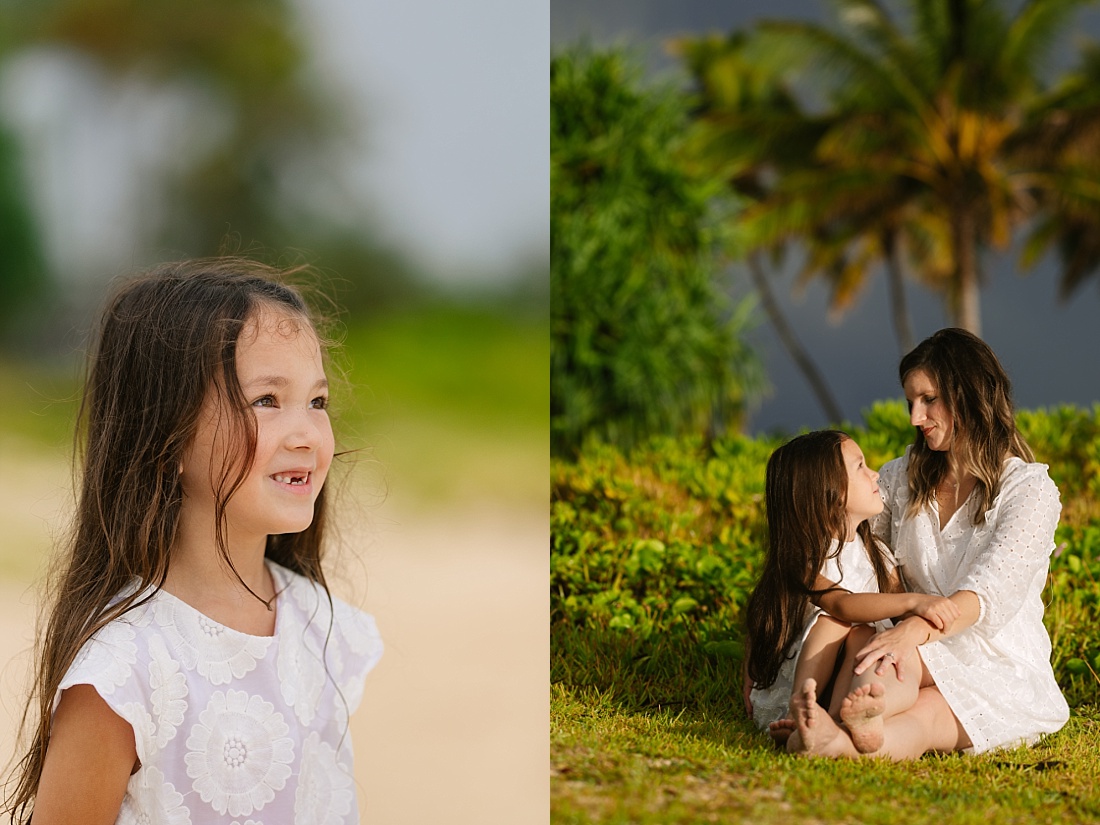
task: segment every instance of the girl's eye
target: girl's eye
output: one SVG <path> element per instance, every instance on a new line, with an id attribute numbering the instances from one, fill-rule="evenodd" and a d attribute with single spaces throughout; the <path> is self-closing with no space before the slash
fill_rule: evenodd
<path id="1" fill-rule="evenodd" d="M 257 407 L 274 407 L 276 402 L 274 397 L 270 395 L 265 395 L 252 402 L 252 406 Z"/>
<path id="2" fill-rule="evenodd" d="M 328 397 L 321 396 L 311 400 L 311 408 L 323 410 L 328 409 L 329 402 Z"/>
<path id="3" fill-rule="evenodd" d="M 934 403 L 937 399 L 937 397 L 933 396 L 929 396 L 925 398 L 925 403 L 926 405 L 930 405 Z"/>

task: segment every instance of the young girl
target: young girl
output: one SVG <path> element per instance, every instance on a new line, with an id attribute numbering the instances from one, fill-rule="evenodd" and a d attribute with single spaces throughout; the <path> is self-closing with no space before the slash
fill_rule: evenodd
<path id="1" fill-rule="evenodd" d="M 7 806 L 12 822 L 57 823 L 135 823 L 358 822 L 348 721 L 361 697 L 364 677 L 381 656 L 382 646 L 373 618 L 331 597 L 320 565 L 326 506 L 323 487 L 334 453 L 323 347 L 303 297 L 266 268 L 237 258 L 166 265 L 121 287 L 106 305 L 82 403 L 83 465 L 73 536 L 57 580 L 40 648 L 34 697 L 38 723 L 28 750 L 18 764 Z"/>
<path id="2" fill-rule="evenodd" d="M 760 728 L 768 727 L 777 741 L 793 751 L 804 750 L 809 731 L 796 723 L 806 704 L 817 701 L 816 686 L 833 683 L 829 713 L 850 728 L 853 740 L 868 753 L 880 748 L 883 686 L 873 680 L 872 670 L 854 684 L 851 659 L 875 630 L 868 623 L 878 623 L 909 613 L 925 617 L 939 628 L 950 627 L 959 610 L 946 598 L 903 592 L 890 550 L 872 536 L 867 520 L 883 509 L 876 472 L 867 467 L 860 448 L 848 435 L 837 431 L 818 431 L 796 437 L 773 452 L 766 469 L 766 506 L 769 530 L 768 550 L 760 580 L 747 605 L 746 705 L 750 715 Z M 900 712 L 915 700 L 919 679 L 909 679 L 911 696 L 892 693 L 890 713 Z M 836 670 L 841 651 L 847 651 L 848 662 Z M 906 663 L 898 662 L 898 679 L 903 680 Z"/>

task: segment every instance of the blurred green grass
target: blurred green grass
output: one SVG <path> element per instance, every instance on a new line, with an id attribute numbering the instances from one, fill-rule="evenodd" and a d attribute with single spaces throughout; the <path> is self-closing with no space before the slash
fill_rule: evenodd
<path id="1" fill-rule="evenodd" d="M 345 319 L 346 339 L 335 353 L 334 367 L 348 379 L 334 385 L 333 412 L 339 447 L 355 451 L 355 464 L 380 495 L 404 512 L 468 507 L 509 508 L 544 515 L 549 497 L 549 323 L 485 307 L 433 304 L 408 308 L 399 313 L 368 319 Z M 0 358 L 0 470 L 8 480 L 21 479 L 19 493 L 0 508 L 0 573 L 22 577 L 36 573 L 41 555 L 27 544 L 42 545 L 46 534 L 60 528 L 57 502 L 71 501 L 69 464 L 73 428 L 79 402 L 80 360 L 32 362 Z"/>
<path id="2" fill-rule="evenodd" d="M 544 514 L 549 498 L 549 328 L 547 320 L 516 319 L 489 309 L 435 305 L 349 326 L 343 354 L 354 405 L 347 409 L 336 399 L 336 427 L 350 445 L 372 448 L 392 495 L 424 504 L 490 502 L 534 507 Z"/>

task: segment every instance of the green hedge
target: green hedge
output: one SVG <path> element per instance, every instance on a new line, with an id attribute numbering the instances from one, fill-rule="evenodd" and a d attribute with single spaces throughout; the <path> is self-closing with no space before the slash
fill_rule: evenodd
<path id="1" fill-rule="evenodd" d="M 617 632 L 643 648 L 659 639 L 682 638 L 715 660 L 741 659 L 741 610 L 756 579 L 763 556 L 765 529 L 763 496 L 766 459 L 783 438 L 733 436 L 707 443 L 700 439 L 655 439 L 625 455 L 609 446 L 592 446 L 576 462 L 551 462 L 551 634 L 582 630 Z M 1060 489 L 1063 508 L 1046 600 L 1046 621 L 1054 644 L 1054 669 L 1071 703 L 1097 702 L 1100 690 L 1100 534 L 1100 408 L 1088 411 L 1070 407 L 1019 413 L 1020 428 Z M 903 453 L 913 434 L 903 402 L 880 402 L 865 413 L 863 424 L 844 427 L 863 448 L 869 464 L 875 467 Z"/>

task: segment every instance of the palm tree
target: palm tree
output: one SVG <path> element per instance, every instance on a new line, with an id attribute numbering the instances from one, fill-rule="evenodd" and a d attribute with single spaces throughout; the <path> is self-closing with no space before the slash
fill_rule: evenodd
<path id="1" fill-rule="evenodd" d="M 744 59 L 745 35 L 736 33 L 727 39 L 712 37 L 680 40 L 677 46 L 696 81 L 697 89 L 694 157 L 708 168 L 708 172 L 722 178 L 748 209 L 770 196 L 774 181 L 791 168 L 799 166 L 820 137 L 822 126 L 804 115 L 794 97 L 776 75 L 758 72 L 751 62 Z M 822 374 L 783 313 L 772 287 L 764 261 L 769 255 L 775 260 L 782 258 L 783 242 L 762 233 L 745 219 L 742 211 L 735 219 L 735 245 L 744 256 L 747 269 L 772 326 L 818 400 L 828 420 L 839 423 L 844 417 Z"/>
<path id="2" fill-rule="evenodd" d="M 1067 203 L 1056 193 L 1068 176 L 1091 186 L 1095 175 L 1056 158 L 1051 147 L 1057 97 L 1046 91 L 1038 69 L 1075 12 L 1089 0 L 1028 0 L 1012 15 L 994 0 L 908 0 L 908 28 L 899 27 L 883 4 L 872 0 L 837 0 L 843 32 L 803 21 L 764 24 L 751 54 L 762 72 L 777 72 L 799 62 L 823 88 L 830 124 L 807 160 L 806 170 L 776 186 L 774 197 L 761 203 L 759 221 L 772 232 L 797 231 L 826 238 L 848 253 L 819 251 L 819 261 L 838 266 L 858 243 L 899 262 L 905 259 L 923 280 L 944 292 L 950 321 L 980 335 L 981 254 L 987 250 L 1006 248 L 1016 229 L 1054 203 Z M 791 218 L 792 202 L 809 198 L 820 208 L 799 224 Z M 831 222 L 820 214 L 829 206 L 837 207 Z M 837 184 L 862 179 L 863 184 L 846 189 Z M 884 208 L 866 210 L 878 197 Z"/>
<path id="3" fill-rule="evenodd" d="M 1061 261 L 1060 297 L 1065 301 L 1100 270 L 1100 47 L 1092 46 L 1084 51 L 1082 68 L 1065 79 L 1053 93 L 1046 107 L 1036 113 L 1029 127 L 1023 128 L 1013 141 L 1020 163 L 1031 167 L 1033 176 L 1041 182 L 1035 189 L 1037 199 L 1041 199 L 1042 207 L 1024 248 L 1022 262 L 1030 267 L 1049 249 L 1054 248 Z"/>

